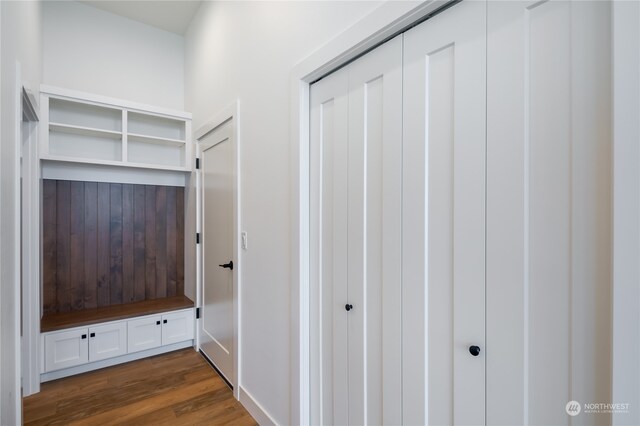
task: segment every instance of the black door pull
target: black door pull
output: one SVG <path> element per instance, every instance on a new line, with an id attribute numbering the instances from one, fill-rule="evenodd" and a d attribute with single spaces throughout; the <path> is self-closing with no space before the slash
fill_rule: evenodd
<path id="1" fill-rule="evenodd" d="M 346 310 L 349 311 L 353 309 L 353 305 L 349 304 L 346 304 L 345 307 Z"/>
<path id="2" fill-rule="evenodd" d="M 233 270 L 234 266 L 233 265 L 233 261 L 229 261 L 229 263 L 223 264 L 218 265 L 223 268 L 227 268 L 231 270 Z"/>
<path id="3" fill-rule="evenodd" d="M 469 351 L 472 356 L 474 356 L 474 357 L 479 355 L 481 350 L 479 346 L 476 346 L 474 345 L 469 347 Z"/>

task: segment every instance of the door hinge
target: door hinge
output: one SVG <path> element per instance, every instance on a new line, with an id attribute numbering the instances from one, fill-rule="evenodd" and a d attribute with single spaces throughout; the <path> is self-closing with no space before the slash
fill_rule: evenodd
<path id="1" fill-rule="evenodd" d="M 200 233 L 196 233 L 196 244 L 200 244 Z"/>
<path id="2" fill-rule="evenodd" d="M 196 166 L 195 165 L 196 169 L 200 169 L 200 159 L 198 158 L 196 158 L 196 164 L 195 162 Z"/>
<path id="3" fill-rule="evenodd" d="M 196 308 L 196 319 L 199 319 L 200 317 L 200 308 L 198 308 L 200 307 Z"/>

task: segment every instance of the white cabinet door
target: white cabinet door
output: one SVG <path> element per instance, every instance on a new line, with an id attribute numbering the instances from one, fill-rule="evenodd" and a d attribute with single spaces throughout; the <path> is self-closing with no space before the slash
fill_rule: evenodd
<path id="1" fill-rule="evenodd" d="M 45 371 L 48 372 L 52 371 L 84 364 L 88 362 L 88 332 L 87 328 L 82 328 L 65 331 L 55 332 L 45 334 Z"/>
<path id="2" fill-rule="evenodd" d="M 122 321 L 91 327 L 89 329 L 89 361 L 92 362 L 127 354 L 127 326 L 126 321 Z"/>
<path id="3" fill-rule="evenodd" d="M 159 315 L 155 315 L 127 321 L 127 325 L 128 352 L 130 353 L 155 348 L 162 345 L 162 317 Z"/>
<path id="4" fill-rule="evenodd" d="M 402 345 L 403 351 L 403 424 L 483 424 L 485 420 L 485 329 L 485 209 L 486 31 L 486 3 L 478 1 L 460 3 L 405 33 L 403 97 L 404 104 L 403 193 Z M 480 347 L 479 355 L 471 346 Z"/>
<path id="5" fill-rule="evenodd" d="M 582 413 L 571 418 L 564 409 L 571 399 L 581 403 L 610 402 L 611 334 L 611 151 L 611 2 L 528 1 L 524 2 L 490 2 L 488 11 L 487 244 L 487 325 L 489 346 L 487 350 L 487 420 L 488 424 L 583 425 L 611 424 L 611 414 Z"/>
<path id="6" fill-rule="evenodd" d="M 162 345 L 167 345 L 193 339 L 194 335 L 194 316 L 193 309 L 189 309 L 162 315 Z"/>

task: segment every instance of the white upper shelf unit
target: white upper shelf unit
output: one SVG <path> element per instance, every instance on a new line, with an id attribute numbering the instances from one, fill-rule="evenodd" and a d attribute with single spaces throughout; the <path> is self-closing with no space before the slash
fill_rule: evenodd
<path id="1" fill-rule="evenodd" d="M 177 111 L 50 86 L 41 85 L 42 124 L 47 128 L 40 139 L 40 158 L 44 160 L 133 167 L 177 171 L 191 171 L 192 146 L 191 141 L 191 113 Z"/>

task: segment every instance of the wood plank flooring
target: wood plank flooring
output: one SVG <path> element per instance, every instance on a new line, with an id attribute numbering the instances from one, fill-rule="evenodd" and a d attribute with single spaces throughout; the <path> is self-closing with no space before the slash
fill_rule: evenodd
<path id="1" fill-rule="evenodd" d="M 189 348 L 178 351 L 42 384 L 40 393 L 24 398 L 23 405 L 24 425 L 227 425 L 258 425 L 255 421 L 233 396 L 229 388 L 198 352 Z"/>

